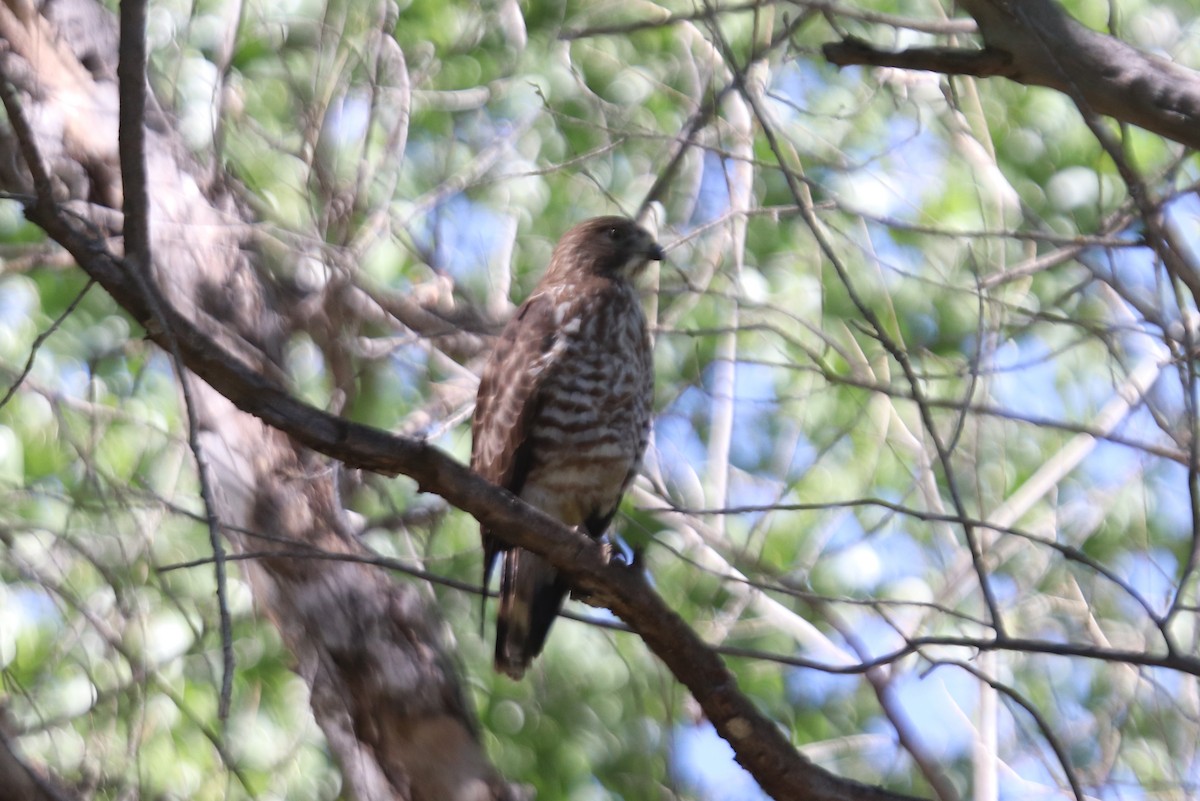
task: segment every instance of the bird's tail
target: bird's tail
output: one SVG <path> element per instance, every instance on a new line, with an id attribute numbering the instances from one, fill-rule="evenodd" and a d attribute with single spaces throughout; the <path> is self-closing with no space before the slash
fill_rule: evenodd
<path id="1" fill-rule="evenodd" d="M 541 652 L 550 627 L 560 608 L 567 590 L 567 585 L 558 575 L 557 571 L 539 556 L 515 548 L 504 551 L 500 590 L 500 601 L 497 617 L 494 665 L 497 671 L 505 673 L 514 679 L 520 679 L 533 658 Z"/>

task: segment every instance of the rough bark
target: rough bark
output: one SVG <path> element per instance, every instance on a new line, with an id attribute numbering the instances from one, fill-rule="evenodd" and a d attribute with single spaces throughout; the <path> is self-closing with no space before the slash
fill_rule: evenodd
<path id="1" fill-rule="evenodd" d="M 1066 93 L 1086 113 L 1100 114 L 1130 123 L 1193 148 L 1200 148 L 1200 73 L 1138 49 L 1114 37 L 1091 30 L 1068 15 L 1055 0 L 1022 0 L 1016 3 L 999 0 L 962 0 L 961 7 L 974 17 L 985 46 L 982 51 L 957 48 L 912 48 L 899 52 L 882 51 L 854 38 L 824 46 L 824 54 L 831 63 L 841 66 L 856 64 L 972 75 L 980 77 L 1002 76 L 1026 85 L 1047 87 Z"/>
<path id="2" fill-rule="evenodd" d="M 488 764 L 435 615 L 414 586 L 393 582 L 382 570 L 354 562 L 293 558 L 297 548 L 355 556 L 361 547 L 346 534 L 328 462 L 242 410 L 209 386 L 192 379 L 190 396 L 218 521 L 235 550 L 286 551 L 293 555 L 246 562 L 258 605 L 278 626 L 311 690 L 312 710 L 341 766 L 346 796 L 361 799 L 502 799 L 517 795 Z M 122 192 L 118 154 L 117 32 L 111 14 L 87 0 L 53 0 L 39 9 L 29 2 L 10 0 L 0 7 L 0 71 L 11 128 L 3 137 L 0 181 L 7 190 L 38 196 L 37 207 L 62 224 L 62 203 L 71 206 L 76 237 L 93 240 L 74 253 L 78 262 L 100 259 L 118 270 L 133 292 L 156 286 L 158 292 L 141 295 L 147 305 L 141 318 L 169 353 L 179 349 L 172 332 L 178 323 L 201 335 L 259 375 L 277 375 L 284 330 L 271 293 L 254 268 L 248 216 L 224 187 L 209 181 L 174 137 L 168 116 L 152 107 L 146 114 L 145 148 L 150 253 L 155 254 L 155 269 L 139 275 L 104 250 L 105 240 L 120 247 Z M 248 536 L 245 531 L 269 533 L 271 540 Z"/>

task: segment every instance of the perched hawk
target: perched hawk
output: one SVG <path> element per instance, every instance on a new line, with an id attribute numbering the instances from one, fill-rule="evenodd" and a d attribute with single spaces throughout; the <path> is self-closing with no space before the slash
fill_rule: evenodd
<path id="1" fill-rule="evenodd" d="M 472 469 L 569 526 L 580 527 L 594 539 L 603 535 L 636 471 L 647 442 L 651 417 L 653 368 L 645 319 L 632 280 L 649 260 L 661 260 L 665 255 L 652 236 L 630 219 L 601 216 L 576 225 L 558 242 L 544 277 L 504 329 L 481 377 L 472 429 Z M 496 669 L 518 680 L 541 649 L 568 587 L 554 569 L 539 556 L 498 543 L 483 527 L 485 587 L 498 556 L 503 555 L 494 663 Z"/>

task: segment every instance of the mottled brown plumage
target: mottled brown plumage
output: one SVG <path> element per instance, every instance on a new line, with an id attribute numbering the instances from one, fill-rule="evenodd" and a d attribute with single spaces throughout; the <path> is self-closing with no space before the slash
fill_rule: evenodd
<path id="1" fill-rule="evenodd" d="M 647 442 L 651 416 L 653 368 L 646 323 L 631 279 L 650 260 L 661 260 L 664 254 L 650 234 L 625 217 L 599 217 L 575 225 L 558 243 L 544 277 L 502 332 L 481 377 L 472 429 L 472 467 L 483 477 L 507 489 L 553 517 L 596 538 L 604 533 L 636 471 Z M 542 648 L 549 628 L 561 605 L 568 586 L 551 566 L 537 555 L 503 545 L 483 529 L 485 586 L 497 557 L 503 555 L 495 653 L 495 669 L 518 679 Z"/>

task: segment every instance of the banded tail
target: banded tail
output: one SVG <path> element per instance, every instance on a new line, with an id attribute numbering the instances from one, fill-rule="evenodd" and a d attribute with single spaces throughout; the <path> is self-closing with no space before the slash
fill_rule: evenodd
<path id="1" fill-rule="evenodd" d="M 568 586 L 545 560 L 532 553 L 513 548 L 504 551 L 501 576 L 499 609 L 497 614 L 494 665 L 496 670 L 506 674 L 515 680 L 521 679 L 532 660 L 541 652 L 550 628 L 562 605 Z"/>

